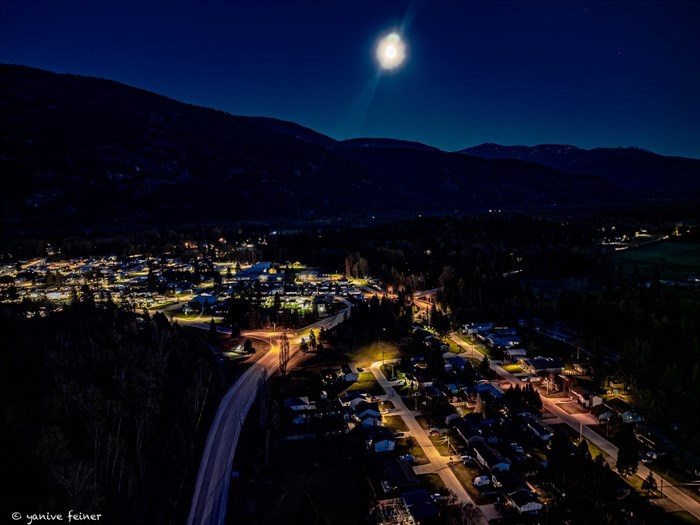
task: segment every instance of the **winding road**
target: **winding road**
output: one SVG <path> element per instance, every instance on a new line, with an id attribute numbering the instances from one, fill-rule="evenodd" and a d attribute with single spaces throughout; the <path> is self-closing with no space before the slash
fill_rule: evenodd
<path id="1" fill-rule="evenodd" d="M 226 516 L 227 503 L 233 460 L 243 423 L 257 395 L 258 382 L 265 370 L 269 376 L 279 369 L 279 339 L 283 333 L 271 331 L 245 331 L 244 337 L 262 339 L 271 341 L 271 349 L 246 370 L 222 398 L 207 439 L 199 470 L 187 524 L 192 525 L 224 525 Z M 298 350 L 301 337 L 310 330 L 328 329 L 341 322 L 347 309 L 340 313 L 312 324 L 296 332 L 289 338 L 290 352 L 289 370 L 296 364 L 292 359 Z M 188 325 L 209 330 L 209 323 L 189 323 Z M 341 299 L 350 309 L 351 305 L 347 300 Z"/>

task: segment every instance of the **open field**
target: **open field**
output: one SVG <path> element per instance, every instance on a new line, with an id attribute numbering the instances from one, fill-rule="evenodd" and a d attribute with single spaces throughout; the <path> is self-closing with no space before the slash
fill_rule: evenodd
<path id="1" fill-rule="evenodd" d="M 349 360 L 354 363 L 357 367 L 364 368 L 369 367 L 371 363 L 378 361 L 393 359 L 399 357 L 399 352 L 398 348 L 395 344 L 383 341 L 379 341 L 378 345 L 376 340 L 372 342 L 353 349 L 347 354 Z"/>
<path id="2" fill-rule="evenodd" d="M 622 263 L 626 275 L 631 275 L 635 265 L 639 267 L 641 278 L 652 276 L 658 266 L 662 279 L 674 281 L 686 281 L 688 276 L 700 274 L 700 245 L 686 243 L 665 241 L 651 244 L 639 248 L 622 251 L 614 254 L 614 261 Z"/>

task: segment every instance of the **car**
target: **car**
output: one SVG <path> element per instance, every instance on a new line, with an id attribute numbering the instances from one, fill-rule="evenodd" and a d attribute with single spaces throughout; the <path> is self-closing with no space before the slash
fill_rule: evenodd
<path id="1" fill-rule="evenodd" d="M 439 436 L 440 434 L 439 430 L 430 430 L 429 432 L 429 436 Z"/>
<path id="2" fill-rule="evenodd" d="M 394 432 L 394 437 L 399 438 L 405 437 L 405 433 L 403 432 Z"/>
<path id="3" fill-rule="evenodd" d="M 474 460 L 470 455 L 466 454 L 462 454 L 461 456 L 460 454 L 460 459 L 466 464 L 470 464 L 474 462 Z"/>
<path id="4" fill-rule="evenodd" d="M 400 460 L 401 459 L 408 462 L 414 461 L 415 457 L 409 454 L 405 454 L 405 455 L 400 456 Z"/>
<path id="5" fill-rule="evenodd" d="M 437 502 L 441 500 L 442 499 L 442 495 L 438 493 L 436 493 L 431 495 L 431 498 L 433 502 Z"/>
<path id="6" fill-rule="evenodd" d="M 489 485 L 491 484 L 491 479 L 487 476 L 479 476 L 475 478 L 473 482 L 475 486 L 479 487 Z"/>

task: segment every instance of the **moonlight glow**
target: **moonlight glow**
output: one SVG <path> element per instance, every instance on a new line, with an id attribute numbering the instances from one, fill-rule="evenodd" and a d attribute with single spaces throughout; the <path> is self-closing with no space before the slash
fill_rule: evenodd
<path id="1" fill-rule="evenodd" d="M 376 55 L 381 67 L 388 70 L 393 69 L 401 65 L 405 58 L 405 44 L 397 33 L 393 32 L 381 39 L 377 47 Z"/>

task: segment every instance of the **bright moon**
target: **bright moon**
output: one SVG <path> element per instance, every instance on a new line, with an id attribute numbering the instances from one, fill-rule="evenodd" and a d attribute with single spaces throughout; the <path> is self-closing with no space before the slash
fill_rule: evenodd
<path id="1" fill-rule="evenodd" d="M 405 58 L 405 44 L 397 33 L 393 32 L 381 39 L 377 47 L 377 58 L 382 68 L 388 70 L 393 69 L 401 65 Z"/>

